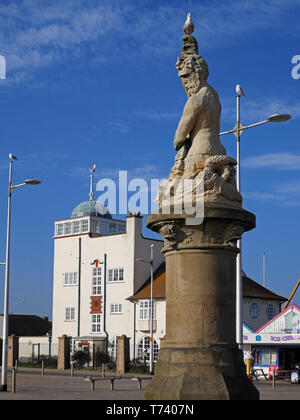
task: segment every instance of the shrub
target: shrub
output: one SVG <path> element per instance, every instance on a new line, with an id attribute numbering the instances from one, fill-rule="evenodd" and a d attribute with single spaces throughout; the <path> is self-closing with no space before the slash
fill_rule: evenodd
<path id="1" fill-rule="evenodd" d="M 72 356 L 72 360 L 76 362 L 80 367 L 84 366 L 84 365 L 89 363 L 90 359 L 90 357 L 89 353 L 81 351 L 76 351 Z"/>
<path id="2" fill-rule="evenodd" d="M 128 372 L 133 373 L 149 373 L 149 366 L 144 362 L 143 362 L 139 359 L 134 359 L 128 363 L 127 370 Z"/>
<path id="3" fill-rule="evenodd" d="M 43 360 L 44 362 L 44 366 L 46 367 L 50 367 L 54 368 L 57 367 L 57 357 L 53 356 L 50 356 L 52 357 L 42 355 L 41 357 L 40 355 L 40 365 Z"/>
<path id="4" fill-rule="evenodd" d="M 101 366 L 103 363 L 105 364 L 110 362 L 110 358 L 106 353 L 99 351 L 97 351 L 94 356 L 94 363 L 95 367 Z"/>

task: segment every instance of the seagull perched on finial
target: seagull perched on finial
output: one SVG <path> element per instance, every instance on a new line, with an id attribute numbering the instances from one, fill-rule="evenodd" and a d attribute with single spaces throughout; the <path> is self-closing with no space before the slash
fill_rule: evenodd
<path id="1" fill-rule="evenodd" d="M 186 35 L 191 35 L 194 31 L 194 24 L 191 18 L 191 13 L 188 13 L 187 19 L 184 25 L 184 31 Z"/>
<path id="2" fill-rule="evenodd" d="M 236 93 L 240 96 L 246 97 L 246 96 L 241 86 L 239 85 L 237 85 L 236 88 Z"/>

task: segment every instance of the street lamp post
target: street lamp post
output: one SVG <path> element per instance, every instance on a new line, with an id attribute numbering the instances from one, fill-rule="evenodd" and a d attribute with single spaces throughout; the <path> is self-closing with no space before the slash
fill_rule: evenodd
<path id="1" fill-rule="evenodd" d="M 10 237 L 11 215 L 11 197 L 13 189 L 26 185 L 37 185 L 42 182 L 37 180 L 32 179 L 26 180 L 22 184 L 14 185 L 12 183 L 12 169 L 14 161 L 19 160 L 10 153 L 9 176 L 8 199 L 7 233 L 6 244 L 5 278 L 4 303 L 3 330 L 2 357 L 2 369 L 1 386 L 0 391 L 7 391 L 7 370 L 8 348 L 8 338 L 9 316 L 9 285 L 10 263 Z"/>
<path id="2" fill-rule="evenodd" d="M 240 100 L 241 96 L 245 96 L 242 90 L 237 88 L 237 121 L 236 125 L 233 130 L 226 131 L 220 133 L 220 136 L 232 133 L 236 136 L 237 142 L 237 189 L 240 194 L 241 192 L 241 175 L 240 152 L 240 139 L 243 131 L 248 129 L 272 122 L 284 122 L 290 119 L 292 115 L 286 114 L 276 114 L 272 115 L 268 118 L 266 120 L 249 125 L 245 126 L 242 125 L 240 119 Z M 239 347 L 241 350 L 243 347 L 243 319 L 242 315 L 243 309 L 242 300 L 243 302 L 242 277 L 242 242 L 240 239 L 237 243 L 237 246 L 240 251 L 237 256 L 236 265 L 236 340 Z"/>
<path id="3" fill-rule="evenodd" d="M 135 261 L 140 262 L 142 262 L 150 264 L 151 273 L 150 278 L 150 352 L 149 363 L 150 365 L 149 368 L 151 376 L 153 373 L 153 361 L 154 357 L 153 352 L 153 304 L 153 266 L 154 256 L 153 254 L 154 246 L 155 245 L 151 244 L 150 249 L 150 261 L 142 259 L 138 259 Z"/>

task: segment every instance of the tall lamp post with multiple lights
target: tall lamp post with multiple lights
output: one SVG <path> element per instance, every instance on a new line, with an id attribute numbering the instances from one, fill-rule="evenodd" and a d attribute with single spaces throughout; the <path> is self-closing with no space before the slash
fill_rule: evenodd
<path id="1" fill-rule="evenodd" d="M 150 278 L 151 280 L 150 289 L 151 287 L 150 298 L 150 352 L 149 363 L 150 365 L 149 368 L 151 376 L 153 373 L 153 360 L 154 356 L 153 351 L 153 264 L 154 258 L 153 254 L 154 246 L 155 245 L 151 244 L 150 249 L 150 261 L 143 259 L 139 259 L 135 260 L 138 262 L 142 262 L 150 264 L 151 274 Z"/>
<path id="2" fill-rule="evenodd" d="M 14 161 L 19 160 L 10 153 L 9 176 L 8 199 L 7 231 L 6 250 L 5 273 L 4 307 L 3 328 L 3 337 L 2 360 L 2 378 L 0 391 L 7 391 L 7 371 L 8 349 L 8 341 L 9 307 L 9 285 L 10 263 L 10 237 L 11 215 L 11 196 L 13 190 L 22 186 L 29 185 L 36 185 L 41 184 L 41 181 L 33 179 L 25 180 L 22 184 L 14 185 L 12 183 L 12 169 Z"/>
<path id="3" fill-rule="evenodd" d="M 240 119 L 240 97 L 246 97 L 240 85 L 237 85 L 236 91 L 237 93 L 237 121 L 236 125 L 233 130 L 226 131 L 219 134 L 224 135 L 232 133 L 236 136 L 237 142 L 237 189 L 241 194 L 241 175 L 240 152 L 240 139 L 243 131 L 248 129 L 270 123 L 284 122 L 289 120 L 292 116 L 288 114 L 276 114 L 272 115 L 268 118 L 266 120 L 249 125 L 245 126 L 242 125 Z M 242 301 L 243 297 L 242 284 L 242 243 L 239 239 L 237 246 L 240 250 L 240 251 L 237 257 L 236 270 L 236 340 L 238 345 L 240 349 L 242 349 L 243 343 L 243 325 L 242 308 L 243 310 Z"/>

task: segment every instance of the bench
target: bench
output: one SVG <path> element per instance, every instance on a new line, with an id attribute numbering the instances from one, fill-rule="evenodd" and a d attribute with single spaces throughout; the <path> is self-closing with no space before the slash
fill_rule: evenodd
<path id="1" fill-rule="evenodd" d="M 250 374 L 251 375 L 253 375 L 257 381 L 259 381 L 259 377 L 262 376 L 267 380 L 268 380 L 268 378 L 266 374 L 263 369 L 257 368 L 253 369 L 251 369 Z"/>
<path id="2" fill-rule="evenodd" d="M 142 388 L 142 380 L 149 380 L 153 378 L 141 377 L 137 376 L 127 377 L 116 376 L 114 377 L 102 377 L 98 378 L 94 377 L 84 377 L 84 381 L 90 382 L 91 386 L 91 390 L 94 391 L 95 387 L 95 382 L 98 381 L 110 381 L 111 387 L 111 391 L 115 391 L 115 386 L 114 384 L 116 380 L 126 380 L 137 381 L 138 383 L 138 389 L 141 390 Z"/>

